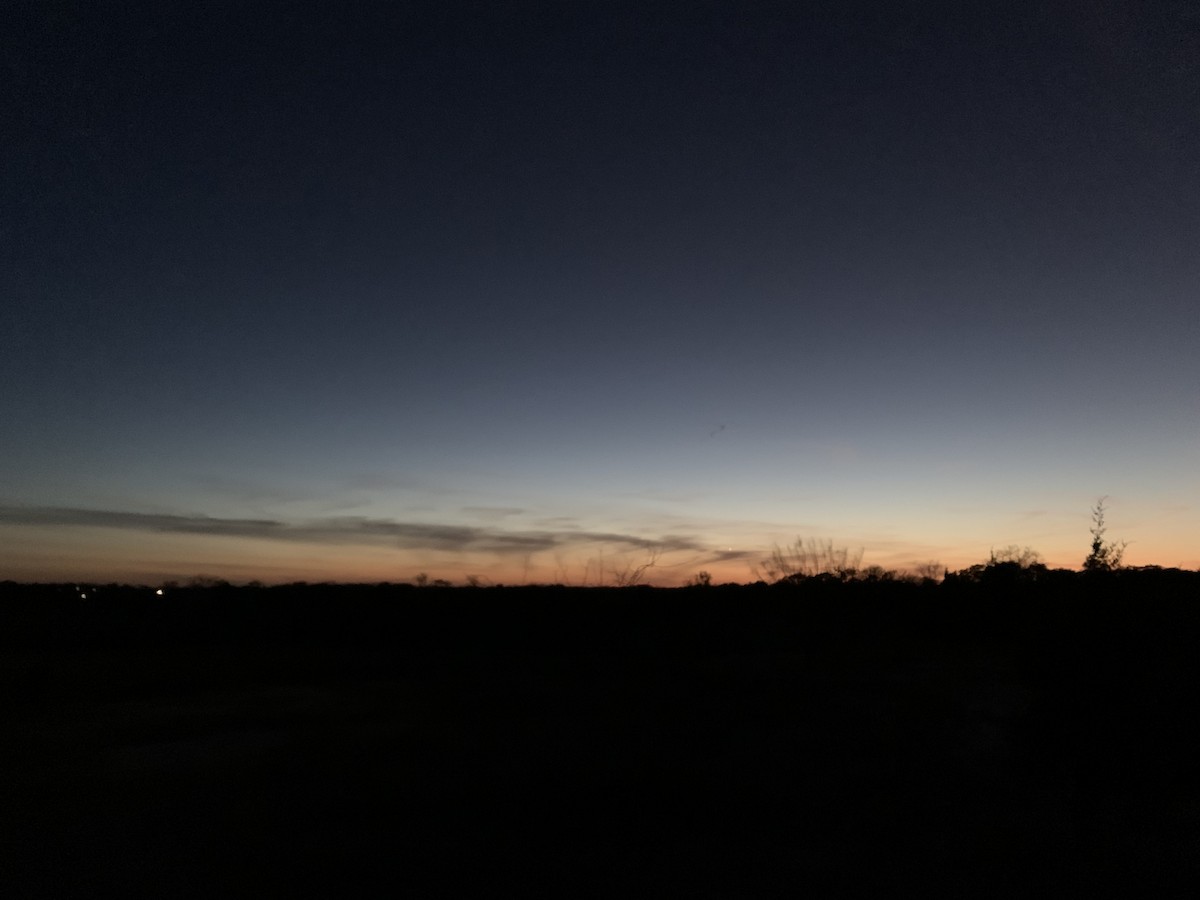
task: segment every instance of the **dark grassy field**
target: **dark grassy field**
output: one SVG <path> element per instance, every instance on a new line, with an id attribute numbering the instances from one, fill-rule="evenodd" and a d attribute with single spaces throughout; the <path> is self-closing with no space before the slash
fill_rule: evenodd
<path id="1" fill-rule="evenodd" d="M 1191 577 L 1146 576 L 1040 584 L 866 584 L 660 590 L 305 588 L 179 590 L 165 597 L 111 587 L 80 601 L 73 591 L 6 585 L 1 602 L 3 896 L 182 895 L 317 895 L 388 891 L 411 897 L 505 895 L 733 897 L 858 894 L 913 889 L 953 896 L 1184 894 L 1200 880 L 1200 804 L 1195 717 L 1200 699 L 1200 597 Z"/>

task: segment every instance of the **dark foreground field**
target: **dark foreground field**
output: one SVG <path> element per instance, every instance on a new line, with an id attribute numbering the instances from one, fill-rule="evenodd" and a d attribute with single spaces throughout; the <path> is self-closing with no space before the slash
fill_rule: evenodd
<path id="1" fill-rule="evenodd" d="M 740 897 L 863 894 L 915 888 L 958 897 L 1036 895 L 1183 895 L 1200 880 L 1200 780 L 1196 772 L 1200 607 L 1195 581 L 1147 578 L 1057 585 L 841 585 L 673 590 L 305 588 L 95 592 L 84 602 L 72 591 L 7 585 L 0 600 L 3 711 L 0 879 L 5 897 L 128 895 L 178 896 L 383 894 L 411 897 L 552 894 L 576 897 Z"/>

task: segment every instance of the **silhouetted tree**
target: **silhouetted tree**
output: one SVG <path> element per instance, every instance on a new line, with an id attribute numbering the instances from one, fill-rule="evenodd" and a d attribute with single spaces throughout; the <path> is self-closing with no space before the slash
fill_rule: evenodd
<path id="1" fill-rule="evenodd" d="M 1101 571 L 1112 571 L 1122 567 L 1123 554 L 1128 542 L 1104 542 L 1104 535 L 1106 531 L 1105 520 L 1105 503 L 1108 497 L 1101 497 L 1092 509 L 1092 525 L 1091 529 L 1092 541 L 1091 550 L 1083 564 L 1083 569 L 1090 572 Z"/>
<path id="2" fill-rule="evenodd" d="M 232 585 L 227 580 L 205 575 L 196 575 L 188 580 L 187 587 L 208 589 L 221 588 L 228 588 Z"/>
<path id="3" fill-rule="evenodd" d="M 916 567 L 915 574 L 920 581 L 935 582 L 942 580 L 947 573 L 946 567 L 941 563 L 937 561 L 929 561 L 920 564 Z"/>
<path id="4" fill-rule="evenodd" d="M 1038 552 L 1027 546 L 1010 545 L 999 550 L 992 549 L 987 562 L 974 565 L 955 573 L 955 579 L 977 582 L 999 583 L 1008 582 L 1026 582 L 1036 580 L 1048 571 Z"/>
<path id="5" fill-rule="evenodd" d="M 998 551 L 994 549 L 991 551 L 988 566 L 994 566 L 1004 564 L 1014 564 L 1021 569 L 1027 569 L 1041 564 L 1041 554 L 1027 546 L 1010 545 Z"/>
<path id="6" fill-rule="evenodd" d="M 867 567 L 857 574 L 862 580 L 871 581 L 891 581 L 895 580 L 897 575 L 896 571 L 886 569 L 879 565 L 872 565 Z"/>

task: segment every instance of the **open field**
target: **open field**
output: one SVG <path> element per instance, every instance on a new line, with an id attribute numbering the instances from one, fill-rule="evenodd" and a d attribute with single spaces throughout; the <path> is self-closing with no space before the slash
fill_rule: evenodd
<path id="1" fill-rule="evenodd" d="M 679 590 L 309 588 L 194 590 L 160 598 L 112 589 L 85 602 L 7 585 L 3 608 L 3 875 L 7 897 L 89 895 L 117 890 L 146 895 L 328 894 L 333 888 L 384 888 L 412 896 L 470 896 L 549 890 L 568 896 L 777 896 L 919 886 L 964 896 L 1008 896 L 1028 888 L 1069 895 L 1129 884 L 1159 897 L 1200 875 L 1200 792 L 1194 766 L 1200 626 L 1188 583 L 1064 594 L 908 585 L 846 585 L 784 591 L 752 587 Z"/>

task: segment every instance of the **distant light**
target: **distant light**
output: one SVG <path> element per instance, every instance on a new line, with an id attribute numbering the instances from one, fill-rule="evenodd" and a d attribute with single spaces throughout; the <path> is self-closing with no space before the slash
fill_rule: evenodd
<path id="1" fill-rule="evenodd" d="M 161 589 L 157 589 L 155 593 L 159 596 L 163 595 L 163 590 Z"/>
<path id="2" fill-rule="evenodd" d="M 81 599 L 87 599 L 87 594 L 85 593 L 81 593 L 80 595 Z"/>

